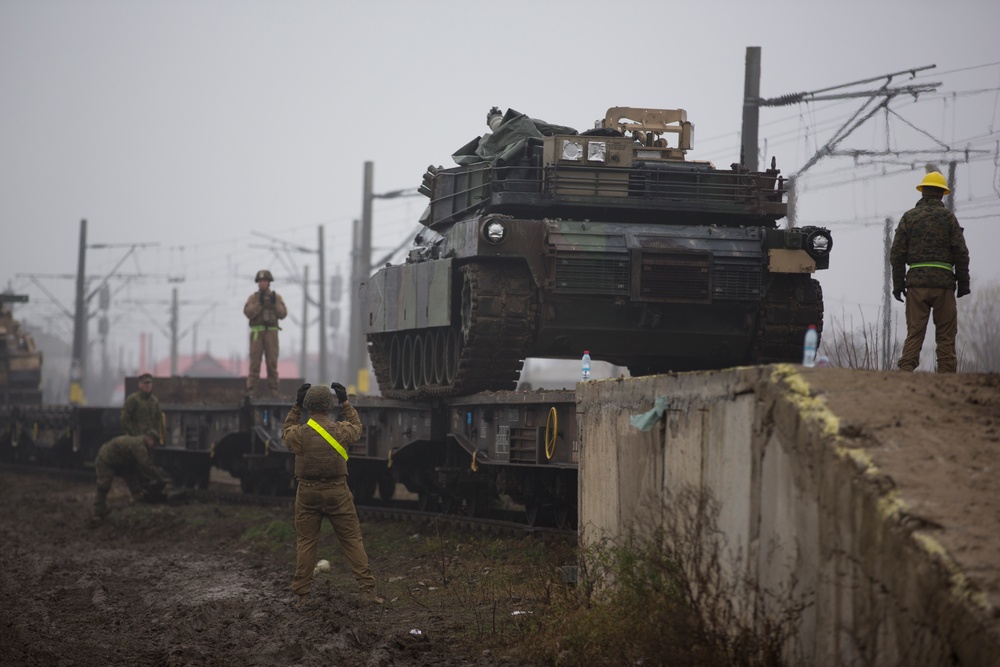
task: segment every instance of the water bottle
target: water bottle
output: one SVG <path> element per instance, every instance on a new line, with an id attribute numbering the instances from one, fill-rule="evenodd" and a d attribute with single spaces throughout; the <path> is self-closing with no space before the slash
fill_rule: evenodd
<path id="1" fill-rule="evenodd" d="M 589 354 L 589 350 L 585 350 L 582 358 L 581 373 L 582 381 L 589 381 L 591 373 L 591 358 Z"/>
<path id="2" fill-rule="evenodd" d="M 808 367 L 814 367 L 816 364 L 816 358 L 818 339 L 818 334 L 815 325 L 810 325 L 805 335 L 803 358 L 803 366 Z"/>

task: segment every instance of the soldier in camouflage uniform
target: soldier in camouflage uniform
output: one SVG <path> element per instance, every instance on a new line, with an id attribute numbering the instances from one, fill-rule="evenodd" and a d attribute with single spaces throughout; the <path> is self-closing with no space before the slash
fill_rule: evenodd
<path id="1" fill-rule="evenodd" d="M 364 597 L 379 602 L 375 592 L 376 584 L 364 546 L 352 494 L 347 484 L 347 448 L 361 437 L 362 424 L 355 408 L 348 402 L 345 387 L 337 383 L 330 384 L 340 402 L 340 409 L 345 421 L 332 422 L 329 417 L 333 404 L 333 395 L 326 386 L 312 386 L 307 383 L 299 387 L 296 403 L 289 411 L 282 427 L 282 441 L 295 455 L 295 473 L 298 483 L 295 507 L 295 526 L 297 537 L 296 565 L 291 584 L 292 591 L 298 595 L 300 606 L 308 601 L 317 557 L 318 539 L 323 519 L 329 520 Z M 299 424 L 302 406 L 311 412 L 307 424 Z"/>
<path id="2" fill-rule="evenodd" d="M 932 312 L 935 325 L 937 372 L 957 372 L 957 360 L 955 345 L 957 329 L 956 284 L 958 298 L 970 293 L 969 255 L 962 228 L 953 213 L 943 206 L 942 196 L 951 192 L 941 172 L 929 172 L 917 188 L 923 194 L 916 206 L 903 215 L 897 227 L 890 254 L 894 297 L 900 302 L 906 297 L 907 336 L 898 363 L 900 370 L 913 372 L 917 367 L 929 317 Z"/>
<path id="3" fill-rule="evenodd" d="M 142 435 L 136 436 L 123 435 L 116 437 L 102 445 L 95 460 L 97 491 L 94 507 L 94 512 L 90 522 L 92 526 L 100 524 L 108 513 L 107 498 L 115 476 L 123 477 L 131 493 L 133 502 L 141 501 L 148 496 L 162 494 L 168 481 L 165 473 L 153 465 L 149 451 L 160 441 L 157 432 L 150 430 Z"/>
<path id="4" fill-rule="evenodd" d="M 159 435 L 162 429 L 163 419 L 158 399 L 152 392 L 152 374 L 144 373 L 138 377 L 139 389 L 128 396 L 124 402 L 120 417 L 121 426 L 127 435 L 134 436 L 142 435 L 151 430 Z"/>
<path id="5" fill-rule="evenodd" d="M 262 356 L 266 357 L 267 380 L 271 396 L 277 396 L 279 387 L 278 364 L 279 349 L 278 334 L 278 320 L 283 319 L 287 316 L 287 309 L 280 295 L 269 288 L 273 278 L 271 272 L 267 270 L 257 271 L 255 278 L 259 290 L 250 295 L 244 307 L 244 313 L 248 319 L 250 327 L 250 360 L 247 378 L 247 394 L 253 394 L 259 379 Z"/>

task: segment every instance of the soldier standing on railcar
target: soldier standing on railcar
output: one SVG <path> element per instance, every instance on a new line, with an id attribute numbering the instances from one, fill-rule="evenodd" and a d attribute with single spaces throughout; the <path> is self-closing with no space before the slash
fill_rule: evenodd
<path id="1" fill-rule="evenodd" d="M 143 373 L 138 378 L 139 389 L 128 396 L 124 402 L 120 417 L 121 426 L 127 435 L 132 436 L 142 435 L 151 430 L 155 432 L 159 439 L 162 432 L 163 418 L 158 398 L 152 393 L 153 383 L 153 376 L 149 373 Z"/>
<path id="2" fill-rule="evenodd" d="M 278 363 L 279 349 L 278 332 L 280 328 L 277 322 L 287 316 L 287 309 L 281 296 L 269 288 L 274 278 L 269 270 L 260 270 L 255 277 L 259 290 L 250 295 L 244 307 L 244 314 L 248 318 L 250 327 L 250 357 L 246 388 L 248 396 L 254 392 L 259 379 L 262 356 L 266 357 L 267 381 L 271 395 L 277 397 L 279 388 Z"/>
<path id="3" fill-rule="evenodd" d="M 897 365 L 901 371 L 914 371 L 918 365 L 928 321 L 932 311 L 935 327 L 937 372 L 957 372 L 956 340 L 958 325 L 956 295 L 960 298 L 970 293 L 969 254 L 963 230 L 954 214 L 943 205 L 942 196 L 951 192 L 941 172 L 934 171 L 927 174 L 917 188 L 923 195 L 915 206 L 902 216 L 896 230 L 890 253 L 894 297 L 902 302 L 905 294 L 907 336 Z"/>
<path id="4" fill-rule="evenodd" d="M 317 558 L 318 539 L 323 519 L 329 519 L 343 552 L 357 580 L 363 597 L 376 602 L 382 602 L 376 595 L 376 581 L 372 573 L 364 546 L 352 494 L 347 485 L 347 448 L 361 437 L 362 424 L 355 408 L 348 402 L 346 390 L 340 383 L 332 383 L 331 387 L 339 400 L 344 421 L 333 422 L 328 415 L 333 407 L 333 395 L 327 386 L 312 386 L 307 383 L 298 388 L 296 404 L 290 409 L 282 426 L 282 441 L 295 455 L 295 474 L 298 484 L 295 506 L 295 526 L 297 537 L 296 565 L 291 585 L 300 606 L 308 602 Z M 303 406 L 311 413 L 307 424 L 299 424 Z"/>

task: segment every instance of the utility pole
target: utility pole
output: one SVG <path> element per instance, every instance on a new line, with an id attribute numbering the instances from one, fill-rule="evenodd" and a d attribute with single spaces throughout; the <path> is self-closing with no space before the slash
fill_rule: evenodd
<path id="1" fill-rule="evenodd" d="M 881 362 L 878 367 L 884 370 L 889 370 L 891 347 L 890 341 L 891 325 L 891 312 L 892 272 L 890 260 L 890 255 L 893 238 L 893 221 L 892 217 L 886 217 L 884 224 L 884 265 L 883 280 L 884 284 L 882 310 L 882 339 Z"/>
<path id="2" fill-rule="evenodd" d="M 178 330 L 179 326 L 178 303 L 178 291 L 175 286 L 172 290 L 171 312 L 170 321 L 170 339 L 171 343 L 170 350 L 170 368 L 171 376 L 174 377 L 178 375 Z"/>
<path id="3" fill-rule="evenodd" d="M 370 279 L 372 266 L 371 254 L 372 248 L 372 204 L 375 199 L 392 199 L 401 197 L 420 196 L 419 191 L 414 188 L 397 190 L 383 193 L 373 193 L 373 162 L 365 161 L 364 168 L 362 214 L 360 224 L 355 220 L 351 280 L 351 312 L 349 332 L 348 357 L 348 380 L 358 382 L 355 386 L 358 393 L 367 393 L 369 385 L 367 344 L 362 331 L 362 316 L 360 300 L 360 285 Z M 378 263 L 386 262 L 391 254 Z M 411 242 L 406 238 L 404 245 Z"/>
<path id="4" fill-rule="evenodd" d="M 307 292 L 307 288 L 309 280 L 309 265 L 304 266 L 303 288 L 302 311 L 301 343 L 299 367 L 299 374 L 301 378 L 306 379 L 306 366 L 308 359 L 307 349 L 308 317 L 308 307 L 309 301 Z"/>
<path id="5" fill-rule="evenodd" d="M 325 384 L 329 374 L 329 368 L 327 356 L 326 317 L 325 282 L 325 250 L 323 225 L 319 225 L 318 230 L 318 257 L 319 279 L 319 317 L 320 321 L 319 334 L 319 353 L 320 379 Z"/>
<path id="6" fill-rule="evenodd" d="M 741 158 L 740 163 L 751 171 L 757 171 L 759 166 L 758 151 L 759 114 L 761 62 L 761 47 L 746 47 L 744 102 L 743 105 Z"/>
<path id="7" fill-rule="evenodd" d="M 87 223 L 86 219 L 82 219 L 80 225 L 78 260 L 78 267 L 76 279 L 76 289 L 72 359 L 70 373 L 70 403 L 76 405 L 82 405 L 86 402 L 83 390 L 83 384 L 86 372 L 87 326 L 87 305 L 85 299 L 85 279 L 86 235 Z"/>
<path id="8" fill-rule="evenodd" d="M 371 269 L 372 220 L 373 188 L 373 162 L 367 160 L 364 164 L 362 213 L 359 228 L 356 228 L 355 258 L 351 288 L 351 318 L 348 369 L 348 381 L 360 394 L 362 385 L 367 392 L 367 371 L 368 359 L 366 342 L 362 330 L 362 316 L 360 300 L 360 285 L 370 277 Z"/>
<path id="9" fill-rule="evenodd" d="M 956 185 L 956 173 L 957 163 L 953 159 L 949 164 L 947 181 L 948 187 L 950 191 L 945 200 L 946 207 L 949 211 L 954 212 L 954 200 Z"/>

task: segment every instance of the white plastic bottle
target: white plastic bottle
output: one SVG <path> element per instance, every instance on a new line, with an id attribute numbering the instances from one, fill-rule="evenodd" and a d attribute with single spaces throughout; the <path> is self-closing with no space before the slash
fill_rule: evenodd
<path id="1" fill-rule="evenodd" d="M 815 325 L 810 325 L 805 335 L 802 366 L 809 367 L 816 367 L 816 357 L 818 341 L 818 334 Z"/>
<path id="2" fill-rule="evenodd" d="M 582 359 L 581 371 L 582 381 L 589 381 L 591 373 L 591 358 L 589 354 L 589 350 L 585 350 Z"/>

